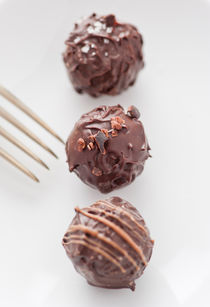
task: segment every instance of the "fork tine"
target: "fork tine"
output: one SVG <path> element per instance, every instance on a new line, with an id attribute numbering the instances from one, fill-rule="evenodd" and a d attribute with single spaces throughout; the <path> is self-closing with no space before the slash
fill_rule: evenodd
<path id="1" fill-rule="evenodd" d="M 49 167 L 35 154 L 26 146 L 16 138 L 4 129 L 1 126 L 0 129 L 0 135 L 1 135 L 20 149 L 28 155 L 33 159 L 43 166 L 47 169 L 49 170 Z"/>
<path id="2" fill-rule="evenodd" d="M 37 182 L 39 182 L 39 179 L 30 171 L 18 161 L 4 150 L 1 147 L 0 150 L 0 156 L 1 156 L 10 163 L 21 171 L 33 180 Z"/>
<path id="3" fill-rule="evenodd" d="M 4 119 L 8 121 L 16 127 L 41 146 L 47 151 L 52 154 L 55 158 L 58 158 L 56 154 L 44 143 L 32 132 L 25 126 L 9 113 L 7 111 L 0 107 L 0 114 Z"/>
<path id="4" fill-rule="evenodd" d="M 14 105 L 20 109 L 26 114 L 29 116 L 39 124 L 46 130 L 55 137 L 62 143 L 65 144 L 65 142 L 60 138 L 62 137 L 58 136 L 56 132 L 51 128 L 38 116 L 29 108 L 21 101 L 9 91 L 1 85 L 0 86 L 0 94 L 8 100 Z"/>

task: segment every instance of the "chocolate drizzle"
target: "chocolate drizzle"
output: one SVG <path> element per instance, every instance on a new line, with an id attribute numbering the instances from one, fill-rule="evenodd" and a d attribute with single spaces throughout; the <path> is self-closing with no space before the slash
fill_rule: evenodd
<path id="1" fill-rule="evenodd" d="M 105 201 L 98 201 L 91 206 L 83 209 L 75 208 L 76 214 L 63 239 L 63 244 L 66 251 L 73 263 L 77 271 L 81 273 L 87 280 L 90 284 L 101 287 L 116 288 L 127 288 L 135 289 L 135 279 L 141 276 L 151 256 L 153 243 L 149 236 L 149 232 L 145 225 L 144 221 L 137 210 L 129 203 L 118 197 L 113 197 Z"/>
<path id="2" fill-rule="evenodd" d="M 66 147 L 67 159 L 70 171 L 74 171 L 85 183 L 100 190 L 101 192 L 106 193 L 131 183 L 143 170 L 145 161 L 149 156 L 149 147 L 142 123 L 124 112 L 123 108 L 119 105 L 115 106 L 101 106 L 82 116 L 75 126 L 67 141 Z"/>
<path id="3" fill-rule="evenodd" d="M 101 241 L 102 241 L 111 246 L 118 251 L 130 261 L 136 268 L 138 270 L 140 269 L 135 260 L 130 256 L 129 255 L 127 251 L 120 247 L 120 245 L 108 238 L 104 236 L 99 234 L 98 231 L 95 231 L 89 228 L 82 225 L 75 225 L 71 226 L 70 227 L 68 231 L 65 235 L 63 241 L 63 245 L 68 245 L 70 242 L 70 235 L 72 239 L 71 233 L 73 233 L 76 231 L 80 231 L 86 233 L 87 233 L 93 237 L 95 237 Z M 110 249 L 109 250 L 110 252 Z"/>
<path id="4" fill-rule="evenodd" d="M 81 93 L 85 92 L 95 97 L 99 96 L 103 94 L 114 95 L 119 94 L 130 86 L 134 84 L 138 73 L 144 66 L 142 50 L 143 41 L 141 35 L 133 25 L 117 21 L 115 16 L 111 14 L 106 16 L 99 16 L 93 14 L 89 17 L 76 24 L 74 29 L 66 42 L 67 47 L 63 57 L 70 79 L 77 92 Z"/>
<path id="5" fill-rule="evenodd" d="M 80 213 L 99 222 L 100 222 L 109 227 L 113 230 L 120 236 L 136 251 L 140 257 L 145 266 L 147 265 L 147 261 L 146 261 L 142 251 L 138 246 L 126 232 L 112 222 L 111 222 L 105 218 L 98 216 L 97 215 L 88 213 L 78 208 L 75 208 L 75 211 Z M 121 222 L 122 224 L 122 221 Z"/>
<path id="6" fill-rule="evenodd" d="M 124 209 L 123 209 L 120 207 L 118 207 L 117 210 L 123 214 L 125 216 L 129 218 L 132 222 L 136 224 L 136 226 L 146 234 L 148 234 L 148 233 L 145 227 L 136 221 L 136 219 L 129 213 Z M 100 204 L 105 204 L 106 206 L 112 208 L 110 209 L 115 209 L 115 206 L 110 202 L 103 200 L 103 201 L 101 200 L 97 202 Z"/>

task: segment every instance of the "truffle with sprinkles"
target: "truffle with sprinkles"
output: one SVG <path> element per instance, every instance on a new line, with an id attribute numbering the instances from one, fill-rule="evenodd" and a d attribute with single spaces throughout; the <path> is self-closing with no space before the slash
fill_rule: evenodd
<path id="1" fill-rule="evenodd" d="M 130 86 L 134 84 L 138 73 L 144 66 L 142 50 L 143 41 L 141 35 L 133 25 L 119 22 L 114 15 L 99 16 L 94 13 L 90 17 L 86 18 L 75 24 L 74 28 L 66 42 L 66 49 L 63 55 L 64 62 L 66 66 L 70 79 L 77 92 L 81 93 L 86 92 L 92 96 L 97 97 L 103 94 L 114 95 L 119 94 Z"/>
<path id="2" fill-rule="evenodd" d="M 142 123 L 138 119 L 140 115 L 138 109 L 134 106 L 130 106 L 126 113 L 120 105 L 114 106 L 101 106 L 85 114 L 76 122 L 75 126 L 68 139 L 66 145 L 66 154 L 70 172 L 75 172 L 82 181 L 92 187 L 98 189 L 103 193 L 107 193 L 131 183 L 143 171 L 145 162 L 150 155 L 149 152 L 150 148 L 146 137 Z"/>
<path id="3" fill-rule="evenodd" d="M 92 205 L 83 209 L 75 208 L 76 214 L 65 235 L 62 242 L 67 254 L 71 260 L 77 272 L 87 279 L 88 283 L 95 286 L 107 288 L 129 288 L 134 291 L 135 289 L 135 280 L 141 276 L 151 256 L 154 242 L 150 237 L 149 231 L 143 219 L 135 207 L 128 202 L 118 197 L 113 197 L 106 200 L 99 200 Z"/>

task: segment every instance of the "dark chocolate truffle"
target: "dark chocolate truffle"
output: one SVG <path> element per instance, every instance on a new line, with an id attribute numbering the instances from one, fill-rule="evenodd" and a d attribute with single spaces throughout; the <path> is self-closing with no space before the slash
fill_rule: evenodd
<path id="1" fill-rule="evenodd" d="M 98 189 L 103 193 L 107 193 L 113 190 L 130 184 L 143 170 L 145 161 L 149 156 L 149 147 L 142 123 L 137 118 L 140 114 L 136 107 L 130 106 L 126 115 L 124 109 L 119 105 L 116 106 L 101 106 L 82 116 L 76 124 L 67 141 L 66 146 L 67 159 L 70 172 L 75 172 L 82 181 L 92 187 Z"/>
<path id="2" fill-rule="evenodd" d="M 117 21 L 114 15 L 100 16 L 93 14 L 91 16 L 76 24 L 73 31 L 66 42 L 67 47 L 63 57 L 71 81 L 76 91 L 80 93 L 85 92 L 95 97 L 102 95 L 102 94 L 115 95 L 120 93 L 135 82 L 139 70 L 143 68 L 144 64 L 143 60 L 142 49 L 143 42 L 142 37 L 138 31 L 133 25 Z"/>
<path id="3" fill-rule="evenodd" d="M 63 238 L 63 245 L 77 272 L 87 279 L 89 284 L 100 287 L 109 288 L 129 288 L 135 291 L 135 280 L 141 276 L 151 256 L 154 242 L 150 237 L 149 232 L 142 217 L 136 209 L 128 202 L 118 197 L 113 197 L 107 200 L 102 200 L 95 202 L 92 206 L 81 209 L 75 207 L 76 215 Z"/>

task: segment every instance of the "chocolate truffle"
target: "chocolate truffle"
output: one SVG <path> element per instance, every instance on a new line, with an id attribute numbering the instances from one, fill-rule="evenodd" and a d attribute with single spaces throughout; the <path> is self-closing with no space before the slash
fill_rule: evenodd
<path id="1" fill-rule="evenodd" d="M 101 200 L 96 202 L 92 205 L 83 209 L 75 208 L 76 214 L 65 235 L 62 242 L 67 254 L 71 260 L 77 272 L 87 279 L 88 283 L 95 286 L 107 288 L 129 288 L 135 291 L 135 280 L 141 276 L 151 256 L 154 242 L 150 237 L 149 232 L 142 217 L 136 209 L 128 202 L 118 197 L 113 197 L 107 200 Z"/>
<path id="2" fill-rule="evenodd" d="M 120 93 L 134 83 L 138 73 L 144 66 L 142 51 L 143 40 L 141 35 L 133 25 L 119 22 L 114 15 L 100 16 L 93 14 L 89 18 L 83 19 L 80 23 L 76 23 L 74 29 L 65 43 L 67 47 L 63 57 L 70 79 L 76 91 L 80 93 L 85 92 L 95 97 L 102 95 L 102 94 L 115 95 Z"/>
<path id="3" fill-rule="evenodd" d="M 113 190 L 130 184 L 143 170 L 145 161 L 149 156 L 149 147 L 142 123 L 138 120 L 139 112 L 137 108 L 133 106 L 129 107 L 126 115 L 124 109 L 119 105 L 115 106 L 101 106 L 82 116 L 76 124 L 67 141 L 66 146 L 67 160 L 70 172 L 75 172 L 82 181 L 92 187 L 98 189 L 103 193 L 107 193 Z"/>

